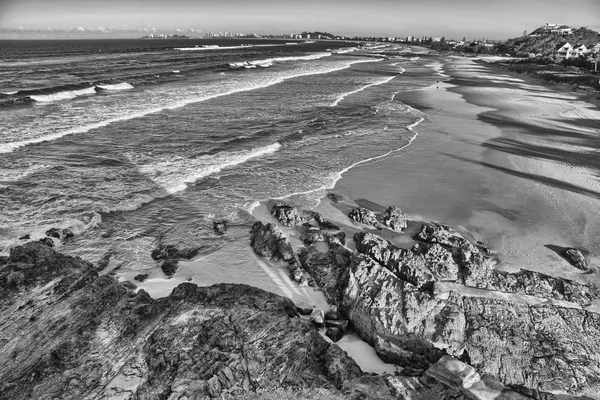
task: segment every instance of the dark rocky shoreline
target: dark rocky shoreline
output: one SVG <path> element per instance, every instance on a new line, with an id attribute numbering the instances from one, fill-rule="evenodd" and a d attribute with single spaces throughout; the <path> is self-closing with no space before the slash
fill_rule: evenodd
<path id="1" fill-rule="evenodd" d="M 585 399 L 600 391 L 600 315 L 586 308 L 600 297 L 598 292 L 588 286 L 530 271 L 511 274 L 495 271 L 493 255 L 482 243 L 471 243 L 448 226 L 425 223 L 414 238 L 418 244 L 409 249 L 401 249 L 369 230 L 363 230 L 349 239 L 341 228 L 319 214 L 280 204 L 272 208 L 273 221 L 254 223 L 250 244 L 259 255 L 288 262 L 291 279 L 320 288 L 332 306 L 332 310 L 315 310 L 280 296 L 247 285 L 221 284 L 205 287 L 183 282 L 167 297 L 154 299 L 130 282 L 119 282 L 116 276 L 86 261 L 56 252 L 48 241 L 30 242 L 12 249 L 9 257 L 0 258 L 0 319 L 0 399 L 135 399 L 278 398 L 276 393 L 287 393 L 292 398 L 416 399 Z M 344 350 L 321 336 L 315 325 L 326 325 L 328 337 L 335 341 L 350 328 L 375 349 L 380 358 L 401 368 L 399 375 L 365 373 Z M 385 215 L 360 221 L 375 225 L 377 219 L 394 231 L 406 226 L 405 216 L 397 208 L 389 208 Z M 165 247 L 157 250 L 154 259 L 173 260 L 189 258 L 187 252 Z M 296 230 L 305 247 L 295 250 L 277 224 Z M 347 239 L 354 241 L 355 251 L 346 246 Z"/>

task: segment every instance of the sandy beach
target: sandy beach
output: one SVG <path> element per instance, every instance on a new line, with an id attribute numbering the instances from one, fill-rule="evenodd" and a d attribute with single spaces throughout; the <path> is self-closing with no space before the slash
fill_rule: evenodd
<path id="1" fill-rule="evenodd" d="M 538 82 L 468 59 L 455 57 L 443 61 L 440 71 L 440 87 L 433 86 L 420 90 L 397 94 L 396 99 L 424 112 L 427 118 L 415 128 L 419 135 L 410 146 L 381 161 L 356 167 L 344 174 L 334 190 L 370 207 L 397 205 L 413 219 L 433 220 L 455 226 L 467 237 L 485 242 L 495 251 L 500 262 L 498 268 L 514 271 L 523 268 L 580 281 L 598 281 L 595 273 L 585 274 L 573 267 L 557 253 L 565 247 L 577 247 L 584 250 L 592 267 L 599 266 L 600 246 L 596 239 L 600 230 L 600 183 L 598 179 L 598 143 L 600 110 L 573 94 L 542 86 Z"/>

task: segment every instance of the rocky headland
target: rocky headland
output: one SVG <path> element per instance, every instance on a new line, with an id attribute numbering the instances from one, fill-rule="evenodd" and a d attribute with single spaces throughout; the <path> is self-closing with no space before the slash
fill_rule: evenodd
<path id="1" fill-rule="evenodd" d="M 593 399 L 600 390 L 600 317 L 592 308 L 599 295 L 592 287 L 527 270 L 512 274 L 495 270 L 494 254 L 481 243 L 472 243 L 448 226 L 427 222 L 414 232 L 414 246 L 404 250 L 378 234 L 382 229 L 398 234 L 407 227 L 406 215 L 393 206 L 380 216 L 364 208 L 351 212 L 347 223 L 374 227 L 349 230 L 312 211 L 301 210 L 286 204 L 273 204 L 270 221 L 257 221 L 250 231 L 250 246 L 265 259 L 286 261 L 292 280 L 321 289 L 332 307 L 324 311 L 248 285 L 222 284 L 205 287 L 183 282 L 167 297 L 154 299 L 130 282 L 120 282 L 115 273 L 76 257 L 60 254 L 47 239 L 12 248 L 9 257 L 0 258 L 0 399 L 269 399 L 274 398 L 307 399 Z M 398 366 L 396 375 L 366 373 L 336 342 L 351 331 L 373 347 L 383 361 Z M 192 257 L 194 251 L 161 245 L 152 255 L 161 266 Z M 294 249 L 285 232 L 297 235 L 302 246 Z M 574 263 L 586 262 L 583 254 L 572 252 Z"/>

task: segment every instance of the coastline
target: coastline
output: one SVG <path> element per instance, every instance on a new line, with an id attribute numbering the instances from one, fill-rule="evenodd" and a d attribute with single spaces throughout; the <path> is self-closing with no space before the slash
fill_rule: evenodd
<path id="1" fill-rule="evenodd" d="M 384 206 L 397 205 L 409 214 L 409 218 L 438 221 L 455 226 L 467 237 L 483 241 L 499 253 L 500 268 L 511 271 L 525 268 L 580 281 L 599 282 L 595 274 L 583 274 L 565 261 L 554 249 L 574 246 L 586 248 L 591 265 L 599 265 L 600 249 L 590 240 L 599 229 L 588 209 L 597 210 L 598 204 L 593 173 L 581 163 L 573 162 L 579 156 L 573 151 L 566 160 L 560 160 L 558 153 L 551 157 L 551 149 L 565 145 L 558 135 L 547 137 L 539 130 L 552 128 L 553 122 L 543 125 L 540 116 L 548 106 L 553 106 L 557 113 L 565 111 L 566 106 L 580 98 L 572 94 L 558 93 L 514 74 L 498 75 L 498 71 L 464 58 L 448 58 L 446 62 L 440 88 L 431 87 L 397 94 L 396 99 L 427 113 L 427 120 L 418 126 L 419 138 L 404 151 L 372 164 L 355 168 L 344 174 L 334 190 L 354 199 L 366 199 Z M 579 137 L 586 139 L 587 151 L 594 150 L 594 130 L 589 128 L 589 120 L 580 122 Z M 597 115 L 584 103 L 577 103 L 576 108 Z M 548 215 L 561 214 L 547 223 Z M 517 143 L 528 151 L 514 149 Z M 532 96 L 539 96 L 537 103 L 532 102 Z M 563 126 L 562 131 L 574 128 Z"/>

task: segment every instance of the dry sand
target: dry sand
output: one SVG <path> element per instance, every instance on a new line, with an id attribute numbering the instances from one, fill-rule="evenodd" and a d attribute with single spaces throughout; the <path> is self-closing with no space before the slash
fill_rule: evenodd
<path id="1" fill-rule="evenodd" d="M 466 237 L 483 241 L 496 251 L 501 262 L 499 268 L 510 270 L 524 268 L 581 281 L 597 280 L 597 273 L 583 273 L 573 267 L 556 252 L 565 247 L 576 246 L 589 253 L 588 259 L 594 268 L 600 267 L 600 145 L 600 110 L 572 94 L 542 86 L 534 81 L 470 59 L 456 57 L 445 60 L 439 89 L 434 86 L 420 90 L 399 94 L 396 99 L 427 113 L 426 120 L 414 128 L 419 135 L 408 148 L 383 160 L 354 168 L 343 175 L 333 192 L 346 194 L 358 203 L 399 206 L 414 219 L 434 220 L 456 226 Z"/>

